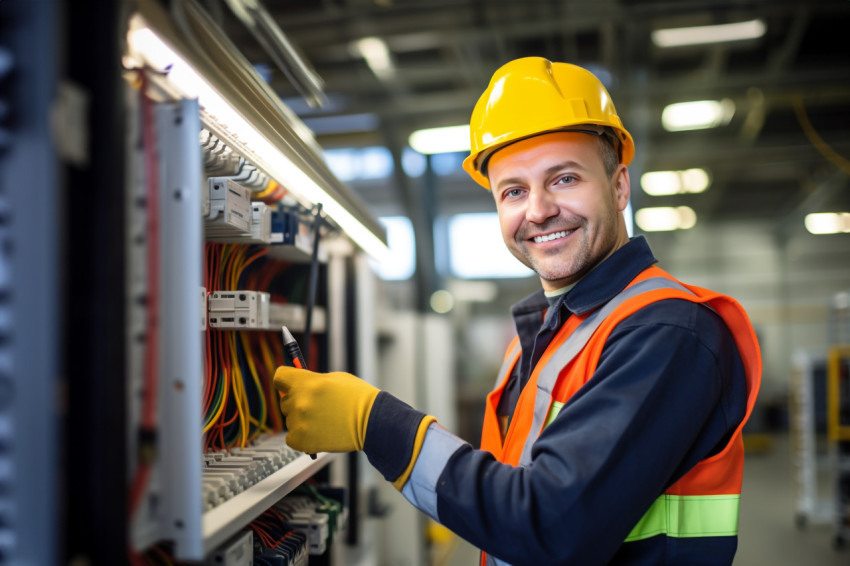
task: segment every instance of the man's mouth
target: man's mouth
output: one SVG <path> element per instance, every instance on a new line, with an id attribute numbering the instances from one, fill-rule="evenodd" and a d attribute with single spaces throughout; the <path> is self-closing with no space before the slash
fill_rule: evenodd
<path id="1" fill-rule="evenodd" d="M 539 236 L 536 236 L 530 239 L 535 243 L 541 243 L 563 238 L 573 231 L 571 230 L 565 230 Z"/>

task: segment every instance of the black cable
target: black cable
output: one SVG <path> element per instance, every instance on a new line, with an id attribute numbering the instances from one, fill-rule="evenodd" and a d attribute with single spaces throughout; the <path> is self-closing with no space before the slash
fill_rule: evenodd
<path id="1" fill-rule="evenodd" d="M 311 257 L 309 281 L 308 301 L 306 306 L 304 336 L 301 346 L 303 355 L 308 364 L 310 360 L 309 356 L 312 318 L 313 310 L 315 304 L 318 281 L 318 253 L 320 237 L 320 229 L 322 221 L 321 216 L 322 204 L 317 202 L 315 215 L 313 223 L 313 245 Z M 310 369 L 318 369 L 316 368 L 307 368 Z"/>

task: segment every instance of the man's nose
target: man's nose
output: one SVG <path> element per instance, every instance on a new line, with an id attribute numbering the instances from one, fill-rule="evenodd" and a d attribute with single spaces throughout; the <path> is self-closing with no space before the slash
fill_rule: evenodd
<path id="1" fill-rule="evenodd" d="M 527 201 L 526 220 L 534 223 L 541 224 L 550 218 L 558 215 L 559 211 L 557 204 L 554 197 L 550 191 L 541 188 L 531 190 Z"/>

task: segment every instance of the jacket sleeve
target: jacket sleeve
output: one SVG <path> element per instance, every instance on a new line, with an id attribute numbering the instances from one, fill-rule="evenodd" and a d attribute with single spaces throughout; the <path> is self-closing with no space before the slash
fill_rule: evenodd
<path id="1" fill-rule="evenodd" d="M 719 450 L 745 414 L 746 396 L 743 370 L 731 336 L 722 321 L 710 310 L 686 301 L 670 300 L 652 304 L 622 322 L 609 337 L 593 378 L 575 394 L 536 441 L 528 467 L 515 467 L 498 463 L 488 452 L 477 450 L 433 423 L 429 425 L 419 453 L 401 452 L 400 460 L 416 458 L 410 476 L 401 491 L 412 503 L 479 548 L 511 564 L 606 564 L 653 501 L 698 461 Z M 370 444 L 369 435 L 395 428 L 403 419 L 373 412 L 367 431 L 365 451 L 373 464 L 389 445 Z M 389 468 L 377 465 L 382 472 Z"/>

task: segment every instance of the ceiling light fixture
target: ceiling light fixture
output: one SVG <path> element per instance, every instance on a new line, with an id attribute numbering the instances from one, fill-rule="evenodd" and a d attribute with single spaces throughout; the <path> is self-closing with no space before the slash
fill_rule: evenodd
<path id="1" fill-rule="evenodd" d="M 652 41 L 656 46 L 664 48 L 740 41 L 760 38 L 766 33 L 766 26 L 763 20 L 758 19 L 748 21 L 715 25 L 675 28 L 654 30 L 651 35 Z"/>
<path id="2" fill-rule="evenodd" d="M 850 213 L 846 212 L 840 213 L 815 213 L 807 214 L 804 221 L 806 229 L 812 234 L 820 235 L 825 234 L 850 233 Z"/>
<path id="3" fill-rule="evenodd" d="M 167 78 L 169 84 L 185 97 L 197 97 L 204 113 L 217 123 L 225 125 L 247 159 L 264 170 L 278 183 L 289 188 L 310 203 L 322 203 L 323 209 L 356 244 L 373 257 L 381 259 L 388 254 L 388 248 L 377 236 L 352 215 L 346 207 L 331 196 L 307 174 L 288 158 L 257 129 L 236 110 L 211 84 L 149 28 L 142 25 L 133 27 L 127 38 L 132 55 L 142 57 L 150 66 L 161 71 Z"/>
<path id="4" fill-rule="evenodd" d="M 409 137 L 408 142 L 411 148 L 418 152 L 426 155 L 456 152 L 468 152 L 471 146 L 469 125 L 454 126 L 431 128 L 414 131 Z"/>
<path id="5" fill-rule="evenodd" d="M 353 46 L 356 52 L 364 58 L 370 68 L 377 77 L 382 80 L 388 80 L 394 78 L 396 70 L 391 58 L 389 49 L 386 43 L 383 39 L 376 37 L 365 37 L 353 42 Z"/>
<path id="6" fill-rule="evenodd" d="M 641 177 L 641 186 L 648 195 L 657 196 L 704 192 L 710 184 L 710 179 L 706 169 L 692 168 L 687 170 L 667 171 L 657 171 L 644 173 Z"/>
<path id="7" fill-rule="evenodd" d="M 661 207 L 643 208 L 638 210 L 635 215 L 635 220 L 638 226 L 643 230 L 647 232 L 662 231 L 669 231 L 681 229 L 689 229 L 696 225 L 696 213 L 690 207 L 684 206 L 678 207 Z"/>
<path id="8" fill-rule="evenodd" d="M 731 99 L 725 98 L 719 101 L 709 100 L 676 103 L 666 106 L 662 112 L 662 125 L 669 132 L 712 128 L 728 124 L 735 112 L 735 104 Z"/>

